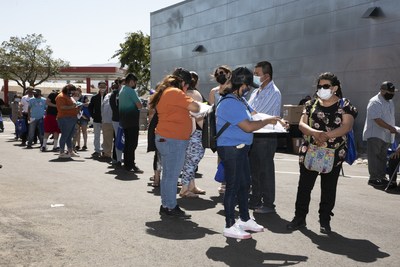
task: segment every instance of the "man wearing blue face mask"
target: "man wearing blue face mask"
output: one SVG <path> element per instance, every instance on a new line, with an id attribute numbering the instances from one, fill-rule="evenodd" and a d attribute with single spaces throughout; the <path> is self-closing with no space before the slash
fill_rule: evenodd
<path id="1" fill-rule="evenodd" d="M 250 160 L 252 183 L 252 190 L 248 207 L 254 209 L 255 213 L 275 213 L 275 178 L 274 157 L 277 146 L 277 135 L 273 133 L 255 133 L 252 146 L 250 150 Z M 256 64 L 254 71 L 254 83 L 258 84 L 259 88 L 253 91 L 248 102 L 252 109 L 259 113 L 263 113 L 274 116 L 280 116 L 281 110 L 281 93 L 272 80 L 273 74 L 273 69 L 271 63 L 267 61 L 263 61 Z"/>
<path id="2" fill-rule="evenodd" d="M 392 83 L 388 81 L 384 81 L 381 85 L 379 93 L 370 99 L 367 108 L 367 112 L 365 124 L 363 132 L 363 140 L 367 142 L 367 148 L 368 168 L 370 177 L 369 178 L 368 184 L 375 187 L 382 187 L 386 186 L 388 181 L 385 179 L 386 173 L 387 151 L 393 141 L 391 136 L 397 133 L 395 126 L 395 107 L 392 99 L 396 91 L 398 91 Z"/>

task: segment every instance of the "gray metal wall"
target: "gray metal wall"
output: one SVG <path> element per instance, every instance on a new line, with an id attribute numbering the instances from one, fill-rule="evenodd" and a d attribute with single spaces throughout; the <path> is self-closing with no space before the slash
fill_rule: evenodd
<path id="1" fill-rule="evenodd" d="M 315 92 L 315 79 L 320 72 L 331 71 L 337 75 L 342 84 L 344 96 L 350 99 L 360 112 L 354 127 L 360 150 L 366 147 L 360 142 L 368 100 L 378 92 L 380 83 L 390 79 L 400 89 L 400 2 L 396 0 L 217 0 L 188 0 L 170 7 L 151 13 L 151 80 L 154 85 L 175 68 L 179 66 L 196 71 L 200 77 L 200 89 L 207 98 L 210 89 L 217 85 L 209 76 L 218 65 L 226 64 L 232 67 L 246 66 L 252 69 L 255 63 L 264 60 L 270 61 L 274 68 L 274 81 L 281 91 L 283 104 L 297 104 L 302 97 Z M 376 6 L 380 8 L 378 17 L 361 18 L 367 9 Z M 197 45 L 204 45 L 205 52 L 192 52 Z M 396 119 L 400 126 L 400 104 L 396 106 Z M 394 100 L 399 103 L 400 94 Z"/>

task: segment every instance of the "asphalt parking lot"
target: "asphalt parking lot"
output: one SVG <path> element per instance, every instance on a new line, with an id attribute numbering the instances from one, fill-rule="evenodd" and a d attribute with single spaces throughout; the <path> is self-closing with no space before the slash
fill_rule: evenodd
<path id="1" fill-rule="evenodd" d="M 89 134 L 88 150 L 80 152 L 80 157 L 72 160 L 59 160 L 54 152 L 41 152 L 37 146 L 30 150 L 20 147 L 18 142 L 13 140 L 12 122 L 5 121 L 5 133 L 0 133 L 0 163 L 3 167 L 0 171 L 0 266 L 290 266 L 398 266 L 400 259 L 399 225 L 400 217 L 398 210 L 400 196 L 398 191 L 387 193 L 367 185 L 368 173 L 365 163 L 344 167 L 344 175 L 339 178 L 337 200 L 331 224 L 333 233 L 328 236 L 319 233 L 318 213 L 319 195 L 319 179 L 314 189 L 306 229 L 291 233 L 286 230 L 286 224 L 293 218 L 298 176 L 297 155 L 277 153 L 275 158 L 276 172 L 276 214 L 253 214 L 257 222 L 265 227 L 265 232 L 253 234 L 253 239 L 240 241 L 223 237 L 222 232 L 224 224 L 222 197 L 217 191 L 218 183 L 213 180 L 218 157 L 209 150 L 200 164 L 197 185 L 208 192 L 197 199 L 178 198 L 178 204 L 193 216 L 190 220 L 161 219 L 158 213 L 160 202 L 159 190 L 150 186 L 153 154 L 146 152 L 146 132 L 141 132 L 138 149 L 136 154 L 138 166 L 144 170 L 144 174 L 129 174 L 122 170 L 113 169 L 109 164 L 91 158 L 93 134 Z"/>

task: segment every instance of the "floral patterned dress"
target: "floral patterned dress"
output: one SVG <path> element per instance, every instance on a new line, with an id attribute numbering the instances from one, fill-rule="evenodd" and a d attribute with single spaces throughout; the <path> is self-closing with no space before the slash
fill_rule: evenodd
<path id="1" fill-rule="evenodd" d="M 328 107 L 321 106 L 319 101 L 317 98 L 306 102 L 303 112 L 303 114 L 308 115 L 309 120 L 308 125 L 317 130 L 328 132 L 340 127 L 342 122 L 342 114 L 349 114 L 356 118 L 358 113 L 357 109 L 352 105 L 348 99 L 343 98 L 343 105 L 341 100 L 334 104 Z M 335 155 L 334 166 L 340 165 L 344 161 L 347 151 L 346 141 L 347 135 L 342 136 L 330 139 L 321 146 L 335 149 Z M 299 150 L 299 163 L 303 165 L 306 152 L 307 152 L 309 141 L 315 145 L 315 141 L 313 137 L 304 135 L 305 140 Z M 310 122 L 310 117 L 311 119 L 311 125 Z"/>

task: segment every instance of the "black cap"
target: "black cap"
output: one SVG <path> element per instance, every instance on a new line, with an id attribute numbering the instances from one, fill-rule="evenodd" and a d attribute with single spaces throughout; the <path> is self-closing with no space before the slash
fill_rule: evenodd
<path id="1" fill-rule="evenodd" d="M 253 82 L 253 74 L 248 68 L 244 67 L 237 67 L 232 73 L 232 75 L 231 80 L 232 84 L 240 85 L 245 84 L 251 86 L 255 88 L 258 88 L 259 86 Z"/>
<path id="2" fill-rule="evenodd" d="M 399 90 L 397 89 L 396 89 L 392 82 L 388 81 L 386 81 L 382 83 L 380 88 L 381 90 L 385 90 L 391 92 L 396 92 Z"/>
<path id="3" fill-rule="evenodd" d="M 176 68 L 172 74 L 173 75 L 177 76 L 182 79 L 185 83 L 186 84 L 190 85 L 192 78 L 191 73 L 187 70 L 183 68 L 179 67 L 180 68 Z"/>

